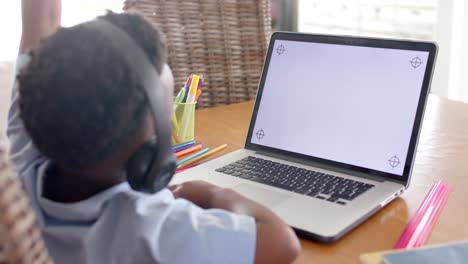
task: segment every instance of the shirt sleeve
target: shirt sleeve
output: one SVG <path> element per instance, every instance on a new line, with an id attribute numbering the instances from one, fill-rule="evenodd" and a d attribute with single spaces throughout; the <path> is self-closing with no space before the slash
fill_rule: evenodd
<path id="1" fill-rule="evenodd" d="M 29 62 L 30 58 L 27 54 L 20 54 L 17 59 L 16 65 L 15 76 L 11 94 L 11 101 L 8 114 L 7 133 L 10 144 L 10 160 L 16 170 L 20 175 L 38 160 L 42 158 L 40 152 L 36 149 L 24 127 L 23 121 L 20 117 L 18 102 L 19 97 L 18 88 L 18 83 L 16 77 L 17 73 Z"/>
<path id="2" fill-rule="evenodd" d="M 204 210 L 190 202 L 182 199 L 176 199 L 162 221 L 159 232 L 156 255 L 159 263 L 254 263 L 256 235 L 256 227 L 255 220 L 249 216 L 236 214 L 220 209 L 214 209 Z"/>

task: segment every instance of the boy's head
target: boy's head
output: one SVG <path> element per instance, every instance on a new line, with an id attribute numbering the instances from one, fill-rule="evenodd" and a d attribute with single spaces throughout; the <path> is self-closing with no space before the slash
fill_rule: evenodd
<path id="1" fill-rule="evenodd" d="M 30 62 L 19 77 L 20 111 L 25 127 L 37 148 L 59 166 L 71 171 L 91 171 L 103 166 L 119 168 L 124 166 L 127 160 L 139 146 L 154 134 L 152 121 L 143 90 L 139 87 L 139 80 L 126 63 L 109 44 L 109 40 L 104 37 L 95 29 L 81 25 L 68 28 L 62 28 L 42 43 L 41 47 L 34 51 Z M 166 64 L 166 50 L 161 34 L 148 22 L 140 16 L 131 14 L 116 14 L 111 12 L 101 18 L 113 24 L 128 34 L 144 52 L 161 76 L 163 87 L 173 92 L 172 76 Z"/>

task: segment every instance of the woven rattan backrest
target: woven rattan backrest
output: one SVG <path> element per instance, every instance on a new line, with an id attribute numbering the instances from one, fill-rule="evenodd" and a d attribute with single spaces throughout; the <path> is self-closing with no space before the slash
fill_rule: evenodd
<path id="1" fill-rule="evenodd" d="M 203 93 L 198 103 L 198 107 L 208 107 L 246 101 L 254 98 L 257 90 L 271 29 L 270 0 L 125 0 L 124 10 L 142 14 L 156 25 L 165 33 L 169 56 L 169 63 L 173 71 L 176 84 L 181 87 L 190 73 L 204 74 L 205 78 Z M 177 92 L 180 87 L 176 87 Z"/>
<path id="2" fill-rule="evenodd" d="M 31 207 L 27 196 L 23 190 L 17 175 L 11 169 L 8 165 L 5 148 L 2 144 L 0 135 L 0 264 L 41 264 L 52 263 L 43 242 L 40 231 L 36 226 L 36 219 L 34 211 Z"/>

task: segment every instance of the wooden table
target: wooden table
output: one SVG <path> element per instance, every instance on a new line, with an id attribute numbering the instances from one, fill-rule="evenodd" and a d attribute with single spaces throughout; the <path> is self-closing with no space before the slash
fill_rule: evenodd
<path id="1" fill-rule="evenodd" d="M 302 252 L 296 263 L 359 263 L 359 255 L 368 252 L 390 249 L 399 237 L 409 219 L 414 213 L 424 195 L 434 180 L 442 179 L 454 188 L 430 238 L 429 244 L 440 243 L 464 239 L 468 238 L 468 104 L 454 102 L 431 95 L 429 99 L 418 149 L 410 187 L 402 197 L 395 200 L 340 240 L 331 244 L 324 244 L 302 239 Z M 205 145 L 213 147 L 224 143 L 228 143 L 228 149 L 223 154 L 243 147 L 250 119 L 253 101 L 232 105 L 200 110 L 196 114 L 196 138 Z"/>

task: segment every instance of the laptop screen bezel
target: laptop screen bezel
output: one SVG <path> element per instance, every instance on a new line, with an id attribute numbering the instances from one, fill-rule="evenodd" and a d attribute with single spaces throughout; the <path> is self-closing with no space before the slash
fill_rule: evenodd
<path id="1" fill-rule="evenodd" d="M 420 132 L 424 111 L 428 96 L 433 69 L 437 51 L 437 47 L 435 43 L 427 42 L 358 37 L 327 35 L 281 32 L 275 32 L 271 36 L 266 58 L 265 59 L 262 74 L 257 93 L 244 148 L 255 151 L 260 151 L 277 154 L 315 163 L 341 170 L 349 171 L 350 173 L 363 174 L 380 178 L 383 178 L 399 182 L 407 186 L 414 163 L 415 152 Z M 404 168 L 402 175 L 399 175 L 334 161 L 293 152 L 251 143 L 252 138 L 258 111 L 260 105 L 271 56 L 273 51 L 274 44 L 276 40 L 283 40 L 304 42 L 366 47 L 407 50 L 422 51 L 429 52 L 428 59 L 416 113 L 414 121 L 407 155 Z"/>

